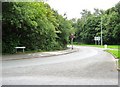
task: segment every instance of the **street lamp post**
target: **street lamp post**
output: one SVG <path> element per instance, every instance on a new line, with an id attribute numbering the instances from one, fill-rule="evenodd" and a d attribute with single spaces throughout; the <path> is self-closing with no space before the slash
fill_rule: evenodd
<path id="1" fill-rule="evenodd" d="M 102 34 L 102 16 L 101 18 L 101 47 L 103 45 L 103 41 Z"/>

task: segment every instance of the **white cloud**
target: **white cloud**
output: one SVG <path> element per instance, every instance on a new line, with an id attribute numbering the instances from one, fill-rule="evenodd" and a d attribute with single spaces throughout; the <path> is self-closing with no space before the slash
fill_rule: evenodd
<path id="1" fill-rule="evenodd" d="M 47 2 L 50 6 L 56 10 L 58 10 L 58 13 L 64 15 L 62 14 L 67 13 L 67 15 L 68 19 L 75 18 L 79 18 L 81 16 L 80 13 L 83 9 L 87 9 L 91 11 L 93 11 L 94 8 L 104 9 L 105 10 L 112 7 L 118 2 L 120 1 L 118 0 L 48 0 Z"/>

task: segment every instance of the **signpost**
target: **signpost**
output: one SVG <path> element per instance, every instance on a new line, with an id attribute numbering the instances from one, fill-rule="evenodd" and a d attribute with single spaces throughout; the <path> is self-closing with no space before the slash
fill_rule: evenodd
<path id="1" fill-rule="evenodd" d="M 74 34 L 71 34 L 70 36 L 71 40 L 72 48 L 73 50 L 73 39 L 75 38 Z"/>
<path id="2" fill-rule="evenodd" d="M 97 40 L 99 45 L 99 43 L 101 38 L 99 37 L 94 37 L 95 42 L 95 46 L 96 45 Z"/>

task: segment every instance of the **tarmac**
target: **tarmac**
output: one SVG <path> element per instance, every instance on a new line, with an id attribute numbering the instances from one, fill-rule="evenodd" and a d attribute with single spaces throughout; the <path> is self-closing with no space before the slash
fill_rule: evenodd
<path id="1" fill-rule="evenodd" d="M 2 59 L 0 59 L 0 60 L 4 61 L 15 60 L 27 59 L 36 58 L 43 58 L 47 57 L 56 56 L 68 54 L 73 53 L 79 51 L 79 49 L 77 48 L 71 49 L 70 45 L 69 47 L 68 45 L 68 49 L 59 51 L 53 51 L 47 52 L 43 52 L 29 53 L 19 53 L 8 55 L 2 55 Z M 118 66 L 118 59 L 115 59 L 117 67 L 118 68 L 116 69 L 120 71 L 120 68 Z M 103 48 L 101 49 L 106 50 L 116 50 L 118 49 L 105 48 L 107 49 Z"/>
<path id="2" fill-rule="evenodd" d="M 57 56 L 46 57 L 26 59 L 16 60 L 3 61 L 2 64 L 2 76 L 3 76 L 2 80 L 2 84 L 5 85 L 118 85 L 118 70 L 117 72 L 115 61 L 113 56 L 109 53 L 100 48 L 91 47 L 81 46 L 74 46 L 74 48 L 78 48 L 79 50 L 78 52 Z M 71 49 L 70 49 L 62 51 L 64 53 L 69 50 L 69 52 L 74 51 Z M 58 53 L 60 52 L 56 51 L 58 55 Z"/>

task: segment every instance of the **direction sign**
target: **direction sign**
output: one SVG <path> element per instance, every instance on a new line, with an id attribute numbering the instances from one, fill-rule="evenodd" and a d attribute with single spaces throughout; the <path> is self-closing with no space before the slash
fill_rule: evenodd
<path id="1" fill-rule="evenodd" d="M 97 40 L 100 41 L 100 37 L 94 37 L 94 40 L 97 41 Z"/>
<path id="2" fill-rule="evenodd" d="M 74 34 L 71 34 L 70 37 L 71 39 L 75 38 Z"/>

